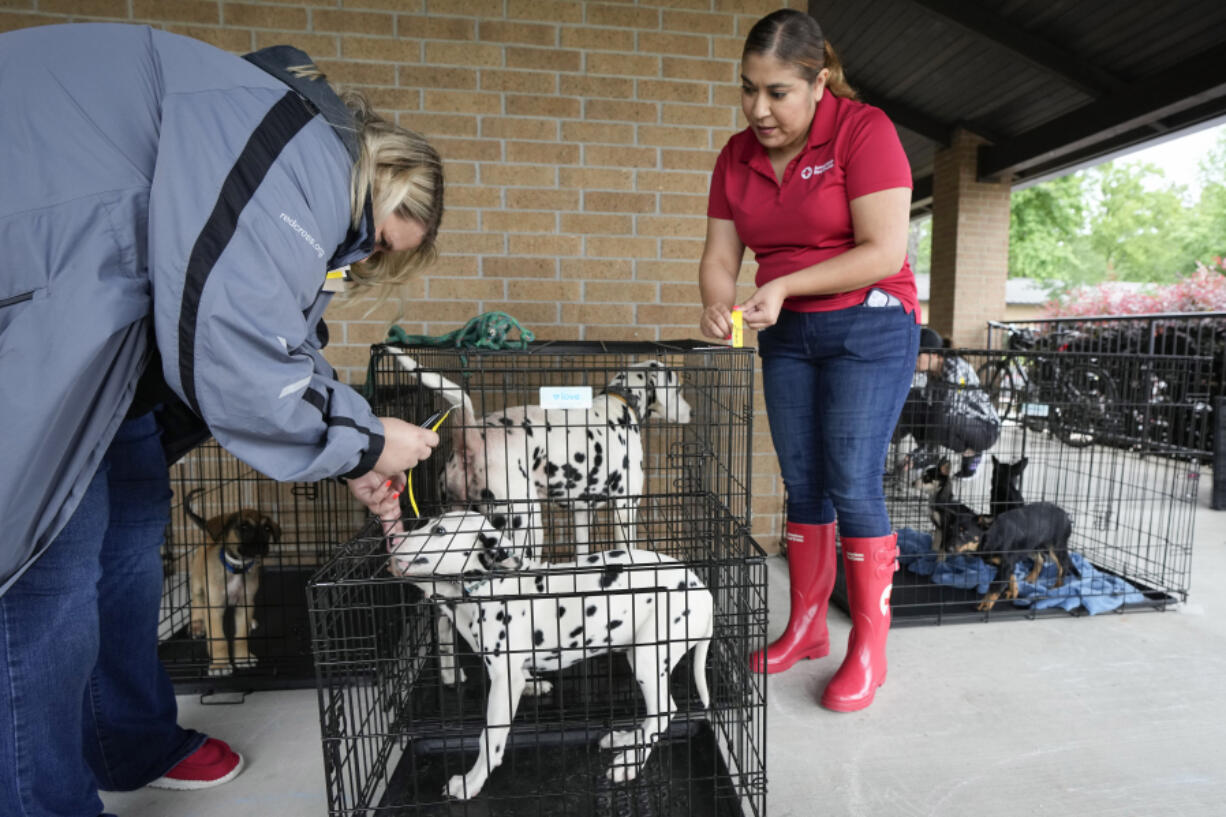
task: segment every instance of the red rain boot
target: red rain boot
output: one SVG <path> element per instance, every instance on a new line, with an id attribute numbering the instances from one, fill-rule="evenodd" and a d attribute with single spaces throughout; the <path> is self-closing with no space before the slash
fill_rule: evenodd
<path id="1" fill-rule="evenodd" d="M 869 538 L 843 538 L 842 545 L 848 600 L 852 623 L 845 659 L 821 696 L 821 705 L 828 709 L 841 712 L 857 711 L 870 705 L 878 687 L 884 683 L 887 669 L 885 647 L 890 621 L 890 598 L 894 573 L 898 568 L 897 533 L 885 537 Z"/>
<path id="2" fill-rule="evenodd" d="M 788 522 L 787 532 L 791 609 L 787 628 L 778 640 L 751 655 L 751 669 L 756 672 L 777 673 L 788 669 L 800 659 L 824 657 L 829 653 L 829 639 L 826 623 L 828 603 L 836 579 L 835 522 L 819 525 Z"/>

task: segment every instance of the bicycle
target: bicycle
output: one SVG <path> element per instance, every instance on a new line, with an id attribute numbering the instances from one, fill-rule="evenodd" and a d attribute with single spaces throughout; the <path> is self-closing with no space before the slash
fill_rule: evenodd
<path id="1" fill-rule="evenodd" d="M 977 372 L 981 386 L 992 401 L 1002 421 L 1013 421 L 1032 431 L 1050 433 L 1066 445 L 1079 448 L 1088 446 L 1113 432 L 1116 391 L 1109 372 L 1092 363 L 1069 364 L 1061 359 L 1070 342 L 1081 334 L 1075 330 L 1059 330 L 1043 336 L 1030 329 L 989 321 L 989 326 L 1008 332 L 1007 348 L 998 359 L 983 364 Z"/>

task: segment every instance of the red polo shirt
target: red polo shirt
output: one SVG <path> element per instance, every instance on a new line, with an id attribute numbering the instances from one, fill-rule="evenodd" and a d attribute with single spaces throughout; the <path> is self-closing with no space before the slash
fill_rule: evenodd
<path id="1" fill-rule="evenodd" d="M 733 221 L 743 243 L 755 252 L 758 266 L 755 282 L 759 287 L 774 279 L 841 254 L 855 246 L 849 201 L 858 197 L 890 188 L 912 187 L 910 167 L 894 126 L 880 109 L 857 101 L 841 98 L 827 91 L 819 102 L 805 147 L 786 167 L 781 184 L 776 178 L 766 151 L 750 128 L 733 135 L 722 151 L 714 168 L 709 198 L 708 217 Z M 862 303 L 870 286 L 850 292 L 787 298 L 784 308 L 803 312 L 837 310 Z M 906 258 L 898 272 L 872 285 L 898 297 L 907 309 L 918 314 L 915 280 Z"/>

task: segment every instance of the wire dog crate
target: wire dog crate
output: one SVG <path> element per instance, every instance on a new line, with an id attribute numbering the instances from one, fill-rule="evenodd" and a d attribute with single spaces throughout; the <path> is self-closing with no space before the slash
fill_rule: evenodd
<path id="1" fill-rule="evenodd" d="M 437 633 L 439 607 L 407 579 L 390 575 L 385 541 L 376 528 L 350 543 L 312 579 L 309 592 L 313 641 L 319 685 L 324 762 L 331 816 L 520 815 L 762 817 L 765 813 L 765 678 L 749 673 L 749 653 L 764 646 L 766 630 L 766 557 L 736 519 L 710 496 L 678 495 L 646 497 L 651 512 L 642 515 L 639 546 L 679 560 L 712 592 L 714 624 L 706 670 L 710 707 L 703 707 L 696 692 L 692 651 L 671 669 L 668 685 L 677 707 L 668 730 L 655 745 L 638 737 L 628 751 L 651 754 L 633 781 L 610 783 L 613 753 L 599 747 L 600 738 L 614 730 L 633 730 L 645 717 L 643 698 L 626 659 L 612 653 L 589 658 L 563 670 L 537 675 L 552 686 L 542 694 L 524 696 L 512 721 L 503 758 L 478 795 L 468 800 L 451 799 L 444 793 L 451 777 L 467 773 L 474 765 L 491 695 L 506 694 L 492 687 L 482 662 L 509 659 L 498 641 L 477 651 L 458 638 L 456 659 L 466 681 L 444 685 L 441 668 L 446 656 Z M 607 608 L 626 601 L 626 590 L 496 594 L 485 600 L 515 610 L 518 603 Z M 523 587 L 583 569 L 548 565 L 516 574 Z M 655 591 L 631 591 L 634 609 L 651 611 L 643 601 Z M 520 660 L 551 648 L 546 642 L 521 647 Z M 661 642 L 635 643 L 637 648 L 666 645 Z"/>
<path id="2" fill-rule="evenodd" d="M 520 351 L 374 346 L 368 385 L 376 412 L 418 423 L 452 407 L 466 395 L 474 416 L 466 418 L 460 409 L 453 410 L 440 427 L 441 446 L 412 476 L 414 498 L 426 501 L 483 501 L 492 514 L 527 506 L 514 500 L 530 500 L 532 534 L 540 533 L 547 559 L 569 559 L 575 543 L 587 541 L 597 550 L 634 534 L 619 506 L 633 510 L 646 495 L 708 493 L 747 527 L 750 523 L 750 478 L 754 350 L 706 346 L 698 343 L 580 342 L 541 342 Z M 546 415 L 530 410 L 517 413 L 513 407 L 540 407 L 544 398 L 559 406 L 575 396 L 593 410 Z M 636 490 L 631 484 L 636 437 L 642 440 L 641 484 Z M 473 483 L 495 489 L 493 497 L 482 497 Z M 471 456 L 462 456 L 465 437 Z"/>
<path id="3" fill-rule="evenodd" d="M 703 708 L 692 670 L 696 648 L 664 673 L 678 710 L 653 750 L 649 729 L 619 745 L 619 758 L 651 756 L 631 781 L 609 771 L 629 765 L 600 748 L 600 737 L 642 722 L 648 705 L 627 660 L 589 646 L 583 629 L 536 638 L 507 648 L 528 660 L 552 649 L 577 649 L 578 663 L 541 675 L 551 691 L 523 698 L 511 724 L 503 759 L 474 797 L 450 800 L 444 790 L 476 763 L 482 728 L 508 725 L 486 722 L 490 696 L 505 694 L 486 672 L 487 662 L 509 660 L 501 648 L 462 631 L 453 648 L 439 629 L 440 609 L 407 577 L 390 574 L 386 543 L 377 526 L 349 544 L 310 583 L 310 607 L 331 815 L 764 815 L 765 806 L 764 684 L 749 673 L 748 655 L 766 641 L 766 580 L 764 554 L 748 535 L 753 350 L 678 344 L 550 342 L 515 351 L 373 347 L 368 388 L 376 412 L 420 423 L 452 407 L 439 427 L 440 447 L 411 473 L 412 487 L 401 500 L 407 525 L 456 505 L 479 508 L 499 537 L 533 561 L 517 573 L 516 591 L 497 591 L 507 610 L 556 608 L 559 628 L 568 603 L 593 612 L 622 603 L 632 619 L 663 595 L 637 584 L 557 591 L 558 576 L 591 576 L 590 560 L 625 557 L 627 547 L 676 559 L 712 593 L 713 628 L 705 670 L 710 706 Z M 669 635 L 646 639 L 635 626 L 634 650 L 665 648 Z M 664 565 L 633 565 L 627 576 L 657 575 Z M 453 659 L 466 680 L 450 675 Z"/>
<path id="4" fill-rule="evenodd" d="M 351 538 L 365 526 L 369 514 L 340 483 L 279 483 L 258 473 L 209 440 L 170 468 L 174 498 L 163 552 L 164 582 L 159 628 L 159 654 L 178 692 L 214 692 L 307 687 L 314 683 L 306 605 L 306 585 L 312 573 L 321 566 L 337 543 Z M 256 529 L 253 537 L 267 541 L 267 551 L 256 560 L 239 552 L 237 544 L 242 538 L 237 515 Z M 245 569 L 246 580 L 235 582 L 238 592 L 231 601 L 226 598 L 226 584 Z M 231 545 L 229 556 L 221 550 L 223 542 Z"/>
<path id="5" fill-rule="evenodd" d="M 1170 356 L 1116 355 L 1016 348 L 1008 351 L 942 350 L 937 372 L 956 356 L 972 374 L 957 386 L 938 375 L 917 376 L 890 449 L 884 476 L 887 505 L 902 553 L 891 600 L 896 623 L 933 623 L 1089 612 L 1161 610 L 1188 597 L 1192 542 L 1202 463 L 1198 452 L 1184 441 L 1199 439 L 1200 430 L 1188 427 L 1192 417 L 1207 422 L 1192 402 L 1178 402 L 1170 396 L 1192 394 L 1213 362 L 1209 357 L 1185 357 L 1173 365 Z M 986 446 L 963 428 L 966 401 L 990 404 L 999 420 L 998 431 Z M 1071 525 L 1065 560 L 1060 542 L 1039 532 L 1045 524 L 1061 525 L 1064 514 Z M 983 463 L 968 477 L 963 454 L 979 447 Z M 989 533 L 1007 511 L 1026 535 L 1010 534 L 1008 525 Z M 835 591 L 836 602 L 846 604 L 842 577 Z M 1022 513 L 1015 509 L 1048 502 Z"/>

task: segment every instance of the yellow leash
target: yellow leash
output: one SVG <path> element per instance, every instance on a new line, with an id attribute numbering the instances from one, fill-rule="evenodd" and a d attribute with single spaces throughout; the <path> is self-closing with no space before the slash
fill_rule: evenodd
<path id="1" fill-rule="evenodd" d="M 432 415 L 423 422 L 420 426 L 436 432 L 452 411 L 452 408 L 447 408 Z M 406 490 L 408 494 L 409 501 L 415 517 L 420 518 L 420 512 L 414 496 L 413 487 L 413 471 L 409 470 L 406 481 Z"/>

